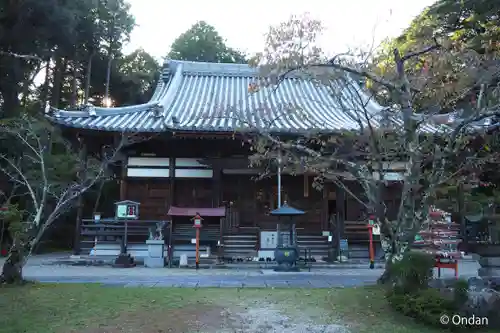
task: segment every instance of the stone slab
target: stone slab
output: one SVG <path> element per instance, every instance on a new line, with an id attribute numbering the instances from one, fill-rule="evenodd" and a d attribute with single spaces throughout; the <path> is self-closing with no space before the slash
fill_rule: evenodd
<path id="1" fill-rule="evenodd" d="M 312 286 L 312 285 L 309 280 L 290 280 L 289 279 L 288 284 L 290 287 L 299 288 L 311 288 Z"/>
<path id="2" fill-rule="evenodd" d="M 272 280 L 266 280 L 266 285 L 269 287 L 281 288 L 290 287 L 288 281 Z"/>
<path id="3" fill-rule="evenodd" d="M 479 268 L 478 273 L 479 276 L 484 278 L 491 277 L 500 277 L 500 267 L 481 267 L 483 268 Z"/>
<path id="4" fill-rule="evenodd" d="M 161 287 L 165 288 L 174 287 L 175 285 L 176 284 L 170 281 L 160 281 L 155 284 L 155 287 Z"/>
<path id="5" fill-rule="evenodd" d="M 198 286 L 199 282 L 185 282 L 181 283 L 175 284 L 176 287 L 193 288 L 199 287 Z"/>
<path id="6" fill-rule="evenodd" d="M 479 264 L 483 267 L 499 267 L 500 269 L 500 257 L 483 257 L 478 260 Z"/>
<path id="7" fill-rule="evenodd" d="M 165 259 L 162 257 L 145 257 L 144 260 L 144 266 L 148 268 L 161 268 L 165 267 Z"/>
<path id="8" fill-rule="evenodd" d="M 311 287 L 316 288 L 329 288 L 333 286 L 328 282 L 330 281 L 315 279 L 313 280 L 308 281 Z"/>
<path id="9" fill-rule="evenodd" d="M 208 280 L 200 280 L 198 283 L 198 287 L 201 288 L 205 287 L 208 288 L 218 287 L 217 288 L 220 286 L 220 281 Z"/>

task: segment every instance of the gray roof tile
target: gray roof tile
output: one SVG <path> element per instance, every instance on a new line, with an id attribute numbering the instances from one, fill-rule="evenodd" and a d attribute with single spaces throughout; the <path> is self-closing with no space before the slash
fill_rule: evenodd
<path id="1" fill-rule="evenodd" d="M 367 97 L 357 84 L 353 82 L 351 91 L 344 87 L 340 90 L 345 98 L 341 99 L 332 97 L 327 88 L 316 82 L 295 76 L 289 76 L 277 87 L 263 87 L 257 92 L 249 93 L 249 86 L 258 80 L 257 71 L 247 65 L 174 61 L 169 60 L 164 67 L 160 80 L 150 102 L 140 105 L 113 108 L 91 107 L 81 111 L 72 111 L 54 110 L 50 118 L 55 122 L 65 126 L 107 131 L 160 132 L 170 130 L 187 130 L 228 132 L 240 129 L 256 127 L 265 128 L 278 132 L 302 132 L 313 129 L 326 131 L 353 130 L 359 128 L 354 119 L 360 117 L 349 117 L 347 110 L 352 107 L 352 112 L 360 112 L 360 108 L 352 105 L 352 101 L 361 95 L 366 96 L 368 112 L 374 114 L 374 121 L 382 108 Z"/>

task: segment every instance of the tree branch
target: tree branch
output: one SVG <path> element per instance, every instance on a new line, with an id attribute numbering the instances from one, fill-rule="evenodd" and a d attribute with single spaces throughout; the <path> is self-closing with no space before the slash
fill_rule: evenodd
<path id="1" fill-rule="evenodd" d="M 43 61 L 43 59 L 37 56 L 31 55 L 27 55 L 19 54 L 11 52 L 0 51 L 0 55 L 12 57 L 27 60 L 32 60 Z"/>

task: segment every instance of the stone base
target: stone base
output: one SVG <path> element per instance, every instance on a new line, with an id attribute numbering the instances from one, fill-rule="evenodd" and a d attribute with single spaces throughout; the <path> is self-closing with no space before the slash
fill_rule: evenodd
<path id="1" fill-rule="evenodd" d="M 298 272 L 301 270 L 296 266 L 283 265 L 279 265 L 273 270 L 276 272 Z"/>
<path id="2" fill-rule="evenodd" d="M 471 277 L 468 281 L 469 289 L 475 291 L 486 289 L 492 289 L 498 291 L 500 291 L 500 277 L 484 277 L 486 278 Z"/>
<path id="3" fill-rule="evenodd" d="M 500 329 L 500 293 L 490 289 L 484 289 L 480 291 L 468 291 L 468 300 L 461 311 L 463 316 L 470 318 L 474 316 L 480 318 L 488 318 L 488 323 L 487 321 L 488 328 Z"/>
<path id="4" fill-rule="evenodd" d="M 120 268 L 128 268 L 135 267 L 136 265 L 134 261 L 134 258 L 129 254 L 120 254 L 115 261 L 113 267 Z"/>
<path id="5" fill-rule="evenodd" d="M 500 257 L 480 257 L 478 261 L 479 264 L 483 267 L 496 267 L 500 269 Z"/>
<path id="6" fill-rule="evenodd" d="M 165 258 L 158 257 L 158 258 L 149 257 L 145 257 L 144 260 L 144 266 L 150 268 L 161 268 L 165 267 Z"/>
<path id="7" fill-rule="evenodd" d="M 187 267 L 188 265 L 188 259 L 187 254 L 181 254 L 180 256 L 179 263 L 179 267 Z"/>
<path id="8" fill-rule="evenodd" d="M 482 267 L 478 269 L 478 275 L 482 278 L 486 279 L 492 277 L 500 277 L 500 267 Z"/>

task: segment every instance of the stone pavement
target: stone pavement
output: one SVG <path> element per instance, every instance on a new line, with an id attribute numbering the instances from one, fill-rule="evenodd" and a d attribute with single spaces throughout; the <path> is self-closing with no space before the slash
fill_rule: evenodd
<path id="1" fill-rule="evenodd" d="M 100 283 L 104 286 L 129 287 L 181 287 L 198 288 L 202 287 L 257 288 L 284 288 L 288 287 L 301 288 L 318 288 L 347 287 L 367 285 L 376 283 L 377 276 L 339 276 L 317 275 L 305 276 L 295 273 L 295 275 L 263 276 L 247 276 L 227 275 L 211 276 L 207 275 L 197 276 L 169 276 L 162 278 L 136 278 L 132 280 L 124 278 L 93 278 L 93 279 L 77 277 L 55 278 L 39 277 L 35 279 L 40 282 L 59 283 Z"/>
<path id="2" fill-rule="evenodd" d="M 284 287 L 317 288 L 360 286 L 374 284 L 383 271 L 382 269 L 355 268 L 351 269 L 313 269 L 309 272 L 285 273 L 262 269 L 201 269 L 197 271 L 193 269 L 165 268 L 151 268 L 139 267 L 123 269 L 108 267 L 80 266 L 54 265 L 47 265 L 36 255 L 30 259 L 24 270 L 24 275 L 26 279 L 42 282 L 55 283 L 100 283 L 107 286 L 115 286 L 130 287 L 134 286 L 153 287 L 269 287 L 273 288 Z M 478 265 L 476 261 L 466 260 L 459 263 L 459 275 L 466 278 L 477 275 Z M 442 270 L 442 277 L 452 277 L 454 272 L 450 270 Z"/>

